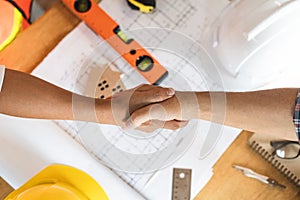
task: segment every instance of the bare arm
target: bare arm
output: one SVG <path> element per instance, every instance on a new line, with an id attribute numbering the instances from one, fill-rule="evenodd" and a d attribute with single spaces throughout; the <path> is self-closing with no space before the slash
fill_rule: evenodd
<path id="1" fill-rule="evenodd" d="M 295 101 L 297 94 L 297 89 L 272 89 L 274 90 L 269 90 L 253 92 L 239 93 L 227 93 L 227 111 L 225 124 L 240 128 L 247 130 L 258 132 L 263 132 L 269 134 L 275 134 L 281 137 L 296 139 L 295 129 L 293 123 L 293 113 L 295 105 Z"/>
<path id="2" fill-rule="evenodd" d="M 72 120 L 89 121 L 108 124 L 115 124 L 122 125 L 122 120 L 128 116 L 131 109 L 131 111 L 154 102 L 162 101 L 174 95 L 174 90 L 171 89 L 148 85 L 144 85 L 118 94 L 107 100 L 90 98 L 76 94 L 58 87 L 43 80 L 28 74 L 17 71 L 6 69 L 5 75 L 0 96 L 0 113 L 20 117 L 44 119 L 53 119 Z"/>
<path id="3" fill-rule="evenodd" d="M 59 118 L 66 119 L 73 119 L 72 110 L 72 93 L 28 74 L 8 69 L 5 70 L 5 75 L 0 96 L 0 109 L 1 113 L 14 116 L 21 117 L 35 118 L 50 119 L 55 119 Z"/>
<path id="4" fill-rule="evenodd" d="M 210 92 L 176 92 L 176 97 L 173 97 L 161 103 L 161 107 L 150 105 L 133 113 L 131 117 L 132 121 L 127 126 L 139 126 L 143 123 L 151 119 L 168 120 L 188 120 L 194 118 L 198 118 L 215 122 L 255 132 L 263 132 L 267 134 L 275 134 L 283 138 L 296 139 L 295 130 L 293 124 L 293 111 L 295 104 L 295 100 L 297 93 L 297 89 L 275 89 L 271 90 L 266 90 L 251 92 L 230 92 L 226 93 Z M 225 107 L 221 107 L 225 100 Z M 224 116 L 222 111 L 225 108 Z"/>

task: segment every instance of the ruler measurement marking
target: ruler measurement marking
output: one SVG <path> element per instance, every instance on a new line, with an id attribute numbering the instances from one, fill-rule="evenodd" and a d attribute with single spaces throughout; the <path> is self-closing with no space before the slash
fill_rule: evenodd
<path id="1" fill-rule="evenodd" d="M 173 171 L 172 194 L 172 200 L 190 200 L 191 181 L 191 174 L 192 170 L 191 169 L 175 168 L 174 167 Z"/>

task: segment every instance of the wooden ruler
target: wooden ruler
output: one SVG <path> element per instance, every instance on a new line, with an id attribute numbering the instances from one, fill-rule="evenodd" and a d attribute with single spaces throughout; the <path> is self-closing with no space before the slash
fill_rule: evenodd
<path id="1" fill-rule="evenodd" d="M 190 200 L 191 182 L 191 175 L 192 171 L 191 169 L 175 168 L 173 170 L 173 174 L 172 193 L 172 200 Z"/>

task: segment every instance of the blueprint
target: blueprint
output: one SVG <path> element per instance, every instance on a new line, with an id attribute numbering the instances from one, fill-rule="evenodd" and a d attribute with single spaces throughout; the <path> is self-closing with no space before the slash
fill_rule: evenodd
<path id="1" fill-rule="evenodd" d="M 177 90 L 186 91 L 222 90 L 222 86 L 219 81 L 211 78 L 205 71 L 211 64 L 201 44 L 204 38 L 204 32 L 228 2 L 224 0 L 189 0 L 185 1 L 179 0 L 158 0 L 155 12 L 151 14 L 144 14 L 130 9 L 125 0 L 103 0 L 99 5 L 119 24 L 124 33 L 133 38 L 151 53 L 169 72 L 169 76 L 162 82 L 161 86 L 172 87 Z M 196 195 L 212 175 L 212 166 L 241 131 L 230 127 L 222 127 L 220 134 L 224 133 L 222 141 L 217 143 L 210 158 L 202 160 L 197 157 L 201 144 L 211 123 L 194 120 L 184 130 L 176 131 L 162 130 L 147 137 L 131 137 L 124 133 L 118 126 L 93 124 L 84 122 L 62 121 L 53 121 L 78 142 L 83 143 L 89 152 L 106 165 L 111 162 L 116 165 L 107 165 L 127 183 L 141 193 L 147 188 L 150 192 L 148 185 L 156 181 L 158 172 L 151 168 L 161 158 L 155 153 L 166 149 L 179 139 L 186 142 L 186 146 L 179 155 L 162 168 L 166 169 L 174 164 L 174 162 L 182 157 L 187 160 L 196 159 L 185 167 L 193 168 L 193 178 L 198 184 L 192 184 L 192 196 Z M 130 66 L 106 43 L 87 27 L 84 23 L 80 23 L 74 30 L 67 35 L 33 72 L 34 75 L 73 92 L 86 95 L 85 91 L 89 81 L 91 67 L 98 66 L 115 65 L 122 75 L 121 79 L 126 89 L 128 89 L 147 82 Z M 101 131 L 103 137 L 113 148 L 96 148 L 97 144 L 93 140 L 83 139 L 85 132 L 93 133 Z M 134 168 L 140 164 L 140 160 L 132 160 L 131 154 L 154 155 L 149 157 L 146 165 L 139 166 L 141 170 Z M 130 164 L 125 170 L 116 164 L 121 157 Z M 109 155 L 115 155 L 114 149 L 125 153 L 113 158 Z M 151 199 L 151 193 L 145 191 L 145 196 Z M 171 175 L 165 181 L 171 184 Z M 170 193 L 165 192 L 165 199 L 169 198 Z M 100 136 L 91 134 L 91 139 Z M 199 185 L 200 179 L 204 181 Z M 95 87 L 99 84 L 95 81 Z M 189 156 L 185 158 L 185 152 Z M 143 135 L 145 133 L 137 133 Z"/>

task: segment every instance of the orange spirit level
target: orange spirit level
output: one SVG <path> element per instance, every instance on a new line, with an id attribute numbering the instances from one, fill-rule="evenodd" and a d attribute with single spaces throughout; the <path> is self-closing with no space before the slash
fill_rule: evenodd
<path id="1" fill-rule="evenodd" d="M 158 84 L 166 77 L 168 73 L 166 69 L 156 60 L 139 44 L 133 39 L 126 36 L 121 30 L 119 25 L 102 9 L 92 0 L 61 0 L 73 13 L 87 24 L 94 32 L 100 36 L 105 40 L 136 70 L 151 84 Z"/>

